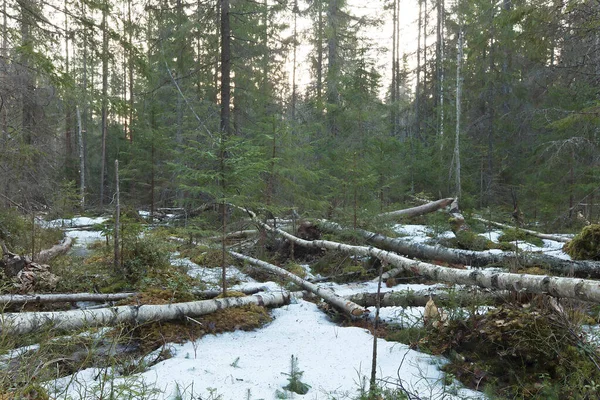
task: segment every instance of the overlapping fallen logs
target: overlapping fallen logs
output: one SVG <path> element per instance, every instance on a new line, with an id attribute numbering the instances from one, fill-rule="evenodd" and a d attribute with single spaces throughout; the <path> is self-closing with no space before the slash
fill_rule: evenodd
<path id="1" fill-rule="evenodd" d="M 272 228 L 258 220 L 253 213 L 248 211 L 255 223 L 267 230 L 277 233 L 295 244 L 311 248 L 328 249 L 358 256 L 373 256 L 395 267 L 383 275 L 384 279 L 395 276 L 403 271 L 408 271 L 416 274 L 425 276 L 435 281 L 457 284 L 470 285 L 499 290 L 507 290 L 526 293 L 544 293 L 556 297 L 571 298 L 586 301 L 600 303 L 600 282 L 591 280 L 537 275 L 508 273 L 482 270 L 462 270 L 439 266 L 406 258 L 392 252 L 372 247 L 347 245 L 342 243 L 323 240 L 306 241 L 279 229 Z"/>
<path id="2" fill-rule="evenodd" d="M 560 242 L 567 243 L 571 241 L 571 238 L 557 235 L 546 234 L 531 230 L 520 228 L 497 222 L 478 217 L 474 217 L 475 220 L 504 229 L 517 229 L 531 235 L 542 239 L 546 239 Z"/>
<path id="3" fill-rule="evenodd" d="M 541 266 L 556 274 L 569 275 L 585 278 L 600 278 L 600 262 L 581 260 L 567 260 L 545 254 L 530 252 L 504 252 L 474 251 L 458 249 L 453 249 L 439 245 L 430 245 L 412 242 L 402 238 L 391 238 L 374 232 L 359 229 L 355 230 L 369 243 L 384 249 L 400 253 L 409 257 L 425 260 L 434 260 L 476 267 L 483 267 L 493 265 L 515 265 L 525 267 Z M 344 228 L 333 222 L 321 220 L 317 223 L 322 230 L 333 232 L 343 232 Z"/>
<path id="4" fill-rule="evenodd" d="M 438 306 L 456 306 L 461 307 L 477 305 L 498 305 L 508 302 L 510 298 L 510 292 L 506 291 L 474 291 L 466 290 L 457 290 L 452 292 L 440 290 L 433 292 L 427 290 L 415 291 L 407 290 L 382 293 L 381 298 L 381 306 L 384 307 L 424 307 L 430 299 L 433 299 Z M 364 307 L 373 307 L 377 305 L 377 293 L 360 293 L 348 296 L 344 297 Z"/>
<path id="5" fill-rule="evenodd" d="M 229 254 L 238 259 L 249 263 L 276 274 L 295 283 L 304 289 L 309 291 L 322 298 L 326 301 L 352 317 L 357 317 L 362 315 L 368 311 L 360 306 L 352 302 L 337 295 L 331 291 L 320 287 L 302 279 L 300 277 L 272 264 L 238 253 L 229 250 Z"/>
<path id="6" fill-rule="evenodd" d="M 67 302 L 73 303 L 86 301 L 93 302 L 109 302 L 122 300 L 133 296 L 138 293 L 128 292 L 126 293 L 112 293 L 108 294 L 96 293 L 74 293 L 44 294 L 22 295 L 0 295 L 0 305 L 36 303 L 41 304 Z"/>
<path id="7" fill-rule="evenodd" d="M 3 313 L 0 322 L 0 334 L 21 334 L 44 329 L 52 330 L 69 331 L 102 326 L 115 326 L 121 324 L 140 324 L 152 322 L 180 319 L 185 316 L 193 317 L 211 313 L 223 308 L 236 307 L 252 304 L 263 306 L 280 306 L 289 303 L 292 297 L 302 298 L 302 293 L 290 293 L 281 291 L 266 293 L 243 297 L 233 297 L 163 305 L 122 306 L 89 310 L 75 310 L 56 312 Z"/>

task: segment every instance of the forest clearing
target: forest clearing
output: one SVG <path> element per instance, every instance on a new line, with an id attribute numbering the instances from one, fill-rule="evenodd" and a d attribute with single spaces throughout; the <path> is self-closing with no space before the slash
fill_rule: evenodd
<path id="1" fill-rule="evenodd" d="M 381 216 L 387 232 L 409 247 L 426 246 L 471 254 L 514 254 L 509 264 L 490 263 L 487 268 L 439 261 L 434 264 L 406 259 L 395 253 L 360 244 L 368 240 L 360 230 L 347 229 L 328 221 L 260 220 L 252 211 L 233 208 L 229 234 L 219 237 L 191 233 L 174 214 L 157 224 L 131 213 L 121 220 L 120 270 L 115 270 L 112 228 L 115 218 L 78 218 L 36 223 L 38 232 L 63 230 L 75 243 L 63 254 L 53 256 L 51 271 L 26 267 L 10 281 L 6 275 L 17 256 L 6 249 L 3 259 L 5 290 L 14 294 L 0 296 L 4 306 L 1 331 L 2 368 L 7 372 L 1 384 L 7 395 L 19 398 L 96 399 L 102 398 L 183 399 L 253 399 L 298 398 L 323 399 L 473 399 L 514 397 L 545 398 L 555 395 L 582 398 L 596 389 L 591 385 L 600 371 L 598 364 L 600 281 L 572 277 L 572 271 L 547 276 L 541 266 L 527 266 L 527 259 L 535 254 L 570 262 L 562 247 L 579 239 L 566 235 L 550 235 L 551 239 L 542 239 L 515 228 L 500 230 L 471 217 L 458 224 L 456 208 L 449 218 L 447 203 L 405 218 L 428 224 L 389 224 L 389 216 Z M 464 230 L 467 221 L 480 225 Z"/>
<path id="2" fill-rule="evenodd" d="M 593 0 L 4 0 L 0 6 L 0 398 L 5 399 L 352 399 L 591 399 L 600 389 L 600 204 L 600 3 Z"/>

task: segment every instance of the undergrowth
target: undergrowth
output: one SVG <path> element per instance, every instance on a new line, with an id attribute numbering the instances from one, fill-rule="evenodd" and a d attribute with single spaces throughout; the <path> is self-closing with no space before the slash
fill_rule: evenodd
<path id="1" fill-rule="evenodd" d="M 575 309 L 560 312 L 545 304 L 525 306 L 503 306 L 483 314 L 472 313 L 468 319 L 450 319 L 446 323 L 424 328 L 417 327 L 391 332 L 387 340 L 398 340 L 420 350 L 449 357 L 450 363 L 442 367 L 450 377 L 454 377 L 467 386 L 476 390 L 483 390 L 493 398 L 556 399 L 571 398 L 575 399 L 594 398 L 600 379 L 600 356 L 596 348 L 582 339 L 581 324 L 590 321 L 585 312 Z"/>

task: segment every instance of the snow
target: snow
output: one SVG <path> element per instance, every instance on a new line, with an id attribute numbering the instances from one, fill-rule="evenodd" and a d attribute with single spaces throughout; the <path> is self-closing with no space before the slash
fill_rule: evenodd
<path id="1" fill-rule="evenodd" d="M 73 228 L 85 226 L 89 226 L 103 223 L 108 219 L 104 217 L 89 218 L 91 217 L 76 217 L 69 219 L 58 219 L 50 221 L 45 222 L 44 226 L 51 228 Z"/>
<path id="2" fill-rule="evenodd" d="M 172 356 L 141 373 L 125 376 L 110 368 L 89 368 L 45 384 L 57 399 L 91 399 L 108 397 L 108 390 L 114 390 L 112 398 L 130 398 L 132 392 L 144 393 L 144 399 L 219 399 L 224 400 L 255 399 L 276 399 L 287 383 L 291 357 L 297 357 L 299 370 L 304 372 L 300 380 L 311 387 L 306 395 L 289 394 L 287 398 L 316 399 L 349 399 L 357 397 L 361 388 L 368 387 L 371 365 L 373 337 L 367 330 L 355 327 L 341 327 L 332 322 L 312 303 L 299 299 L 296 303 L 272 310 L 273 321 L 260 329 L 250 332 L 239 331 L 205 336 L 199 340 L 167 345 Z M 407 345 L 378 339 L 377 376 L 380 384 L 396 389 L 399 379 L 404 387 L 421 398 L 434 399 L 447 399 L 486 398 L 482 393 L 466 389 L 454 381 L 450 386 L 444 385 L 444 373 L 439 369 L 446 361 L 442 358 L 428 355 L 409 349 Z M 380 310 L 380 318 L 406 327 L 422 325 L 424 307 L 385 307 Z M 189 274 L 203 281 L 210 287 L 218 287 L 222 271 L 218 268 L 206 268 L 174 254 L 171 260 L 172 264 L 186 266 Z M 342 296 L 377 291 L 377 284 L 373 282 L 342 284 L 326 282 L 318 284 Z M 232 290 L 256 287 L 269 291 L 278 291 L 283 289 L 274 282 L 261 283 L 255 281 L 231 265 L 226 274 L 240 281 Z M 396 225 L 395 230 L 409 239 L 420 242 L 428 241 L 435 231 L 423 225 Z M 544 239 L 544 248 L 518 243 L 520 249 L 545 252 L 560 257 L 568 256 L 561 251 L 562 243 Z M 445 285 L 410 284 L 381 288 L 382 292 L 435 290 Z M 98 232 L 75 230 L 67 233 L 81 243 L 102 239 Z M 484 234 L 489 240 L 497 241 L 501 231 L 494 231 Z M 75 226 L 89 224 L 79 219 L 64 225 Z M 452 232 L 442 232 L 437 237 L 452 237 Z M 147 355 L 145 360 L 153 359 L 154 355 Z M 375 313 L 374 308 L 370 308 L 372 319 Z M 309 273 L 310 267 L 302 265 Z"/>
<path id="3" fill-rule="evenodd" d="M 292 355 L 297 357 L 299 370 L 304 372 L 301 381 L 311 386 L 308 394 L 293 398 L 312 399 L 349 399 L 357 396 L 364 379 L 368 379 L 370 372 L 373 337 L 365 329 L 353 327 L 341 328 L 332 322 L 313 304 L 302 300 L 296 303 L 272 311 L 274 321 L 262 329 L 251 332 L 240 331 L 206 336 L 200 340 L 172 346 L 173 357 L 159 363 L 143 373 L 136 376 L 138 384 L 157 388 L 162 392 L 156 394 L 156 399 L 173 399 L 178 392 L 184 399 L 201 398 L 216 398 L 219 394 L 223 400 L 254 399 L 275 399 L 277 391 L 283 392 L 286 384 Z M 446 399 L 483 398 L 481 394 L 467 389 L 446 387 L 442 384 L 444 375 L 439 369 L 444 359 L 427 355 L 411 350 L 405 345 L 378 339 L 378 359 L 377 378 L 394 383 L 401 379 L 405 387 L 423 397 L 431 399 Z M 79 371 L 75 376 L 62 378 L 54 382 L 59 398 L 92 398 L 93 386 L 101 384 L 92 378 L 99 373 L 97 369 Z M 132 377 L 115 377 L 113 384 L 118 386 Z M 86 397 L 79 397 L 87 392 Z"/>

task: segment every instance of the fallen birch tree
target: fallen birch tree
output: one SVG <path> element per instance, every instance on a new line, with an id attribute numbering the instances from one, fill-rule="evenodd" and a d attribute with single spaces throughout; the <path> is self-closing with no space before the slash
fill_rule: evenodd
<path id="1" fill-rule="evenodd" d="M 465 289 L 451 292 L 444 290 L 437 290 L 434 292 L 427 290 L 414 291 L 410 290 L 388 292 L 381 294 L 381 307 L 424 307 L 430 299 L 433 299 L 438 306 L 456 306 L 461 307 L 477 305 L 498 305 L 508 302 L 510 296 L 510 292 L 504 291 L 473 291 Z M 344 297 L 364 307 L 373 307 L 377 305 L 378 298 L 376 293 L 359 293 Z"/>
<path id="2" fill-rule="evenodd" d="M 481 270 L 462 270 L 444 267 L 414 260 L 403 257 L 395 253 L 372 247 L 362 246 L 356 246 L 325 240 L 306 241 L 279 229 L 272 228 L 254 218 L 254 213 L 248 211 L 256 223 L 260 225 L 265 229 L 279 234 L 285 238 L 298 245 L 311 248 L 326 249 L 359 256 L 372 256 L 397 268 L 395 268 L 383 274 L 383 280 L 394 276 L 404 271 L 412 272 L 429 278 L 435 281 L 450 283 L 476 286 L 498 290 L 506 290 L 518 292 L 548 294 L 554 297 L 571 298 L 579 300 L 600 303 L 600 282 L 591 280 L 526 274 L 520 274 Z"/>
<path id="3" fill-rule="evenodd" d="M 26 295 L 0 295 L 0 305 L 33 303 L 44 304 L 46 303 L 73 302 L 89 301 L 94 302 L 106 302 L 122 300 L 136 295 L 138 293 L 131 292 L 126 293 L 112 293 L 108 294 L 96 293 L 72 293 L 48 294 Z"/>
<path id="4" fill-rule="evenodd" d="M 495 252 L 454 249 L 439 245 L 430 245 L 408 241 L 402 238 L 392 238 L 373 232 L 357 229 L 358 233 L 369 243 L 381 248 L 400 253 L 409 257 L 425 260 L 435 260 L 455 264 L 469 265 L 475 267 L 483 267 L 493 265 L 519 265 L 525 267 L 541 266 L 554 273 L 565 275 L 570 274 L 577 277 L 590 278 L 600 278 L 600 262 L 583 260 L 567 260 L 545 254 L 530 252 Z M 344 232 L 344 228 L 337 224 L 329 221 L 322 220 L 317 222 L 320 229 L 331 232 Z"/>
<path id="5" fill-rule="evenodd" d="M 88 328 L 106 326 L 115 326 L 121 324 L 142 324 L 151 322 L 173 320 L 180 319 L 187 316 L 194 317 L 211 313 L 224 308 L 237 307 L 253 304 L 265 307 L 287 305 L 292 297 L 302 297 L 303 293 L 271 292 L 262 294 L 243 297 L 233 297 L 163 305 L 122 306 L 89 310 L 75 310 L 56 312 L 4 313 L 1 316 L 0 334 L 21 334 L 46 329 L 54 329 L 64 331 L 70 331 Z"/>
<path id="6" fill-rule="evenodd" d="M 542 239 L 546 239 L 560 242 L 567 243 L 571 241 L 571 238 L 556 235 L 546 234 L 539 232 L 531 230 L 520 228 L 505 224 L 489 220 L 479 217 L 472 218 L 481 222 L 501 228 L 506 229 L 517 229 L 521 231 L 531 235 Z"/>
<path id="7" fill-rule="evenodd" d="M 362 307 L 342 297 L 337 295 L 330 290 L 318 287 L 318 286 L 304 280 L 296 275 L 289 272 L 284 269 L 263 261 L 238 253 L 229 250 L 229 254 L 238 259 L 278 275 L 295 283 L 304 289 L 322 298 L 328 303 L 336 307 L 351 317 L 357 317 L 362 315 L 368 311 Z"/>
<path id="8" fill-rule="evenodd" d="M 66 236 L 61 243 L 53 246 L 49 249 L 42 250 L 34 257 L 34 261 L 41 264 L 48 263 L 48 261 L 60 255 L 66 254 L 71 248 L 73 243 L 73 238 Z"/>
<path id="9" fill-rule="evenodd" d="M 379 214 L 378 216 L 383 218 L 406 217 L 406 218 L 418 216 L 433 212 L 446 207 L 450 205 L 455 200 L 452 198 L 446 198 L 435 201 L 419 206 L 406 209 L 383 213 Z"/>
<path id="10" fill-rule="evenodd" d="M 63 293 L 43 294 L 21 295 L 16 294 L 0 295 L 0 306 L 34 303 L 35 304 L 45 304 L 66 302 L 70 303 L 81 302 L 96 302 L 100 303 L 118 301 L 139 295 L 141 293 L 135 292 L 124 292 L 122 293 Z M 209 299 L 214 298 L 223 293 L 219 290 L 193 290 L 192 288 L 191 293 L 199 297 Z M 263 287 L 256 287 L 252 288 L 244 288 L 234 291 L 250 295 L 264 291 Z"/>

